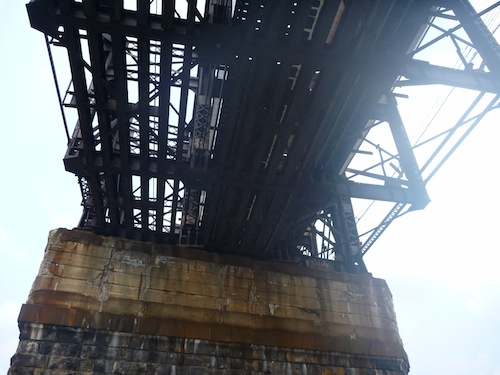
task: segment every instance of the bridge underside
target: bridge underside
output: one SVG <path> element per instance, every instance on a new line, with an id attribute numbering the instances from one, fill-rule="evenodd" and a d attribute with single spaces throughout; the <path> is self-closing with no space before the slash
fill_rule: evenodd
<path id="1" fill-rule="evenodd" d="M 465 0 L 442 6 L 434 1 L 308 0 L 245 1 L 207 0 L 167 1 L 35 0 L 27 5 L 32 26 L 44 32 L 53 67 L 52 47 L 63 46 L 67 51 L 71 84 L 59 99 L 64 120 L 68 109 L 76 109 L 78 121 L 72 133 L 67 127 L 68 149 L 64 159 L 66 169 L 78 176 L 82 191 L 84 212 L 77 231 L 58 230 L 51 233 L 43 262 L 28 299 L 19 316 L 20 342 L 8 374 L 29 373 L 305 374 L 369 374 L 406 375 L 410 367 L 399 336 L 388 285 L 366 273 L 362 256 L 395 217 L 428 204 L 425 183 L 488 111 L 499 106 L 500 49 L 481 19 Z M 398 108 L 399 88 L 430 83 L 449 85 L 480 93 L 452 126 L 412 143 Z M 378 225 L 360 235 L 353 200 L 384 201 L 393 207 Z M 452 43 L 461 63 L 454 67 L 433 65 L 419 59 L 423 51 L 445 39 Z M 378 136 L 380 128 L 388 130 L 391 146 L 382 145 Z M 416 157 L 419 144 L 428 150 L 423 162 Z M 447 22 L 446 29 L 433 21 Z"/>
<path id="2" fill-rule="evenodd" d="M 79 226 L 103 234 L 158 243 L 201 245 L 207 250 L 298 262 L 308 257 L 332 260 L 336 270 L 356 272 L 364 270 L 362 255 L 392 219 L 405 207 L 422 208 L 428 203 L 425 183 L 397 107 L 394 87 L 412 84 L 441 83 L 485 91 L 497 91 L 497 80 L 484 68 L 469 71 L 436 67 L 411 58 L 433 19 L 439 16 L 459 18 L 476 17 L 464 2 L 457 1 L 448 9 L 436 7 L 433 1 L 236 1 L 234 8 L 229 1 L 196 1 L 130 2 L 34 0 L 28 6 L 32 26 L 48 35 L 49 44 L 67 48 L 72 82 L 60 104 L 66 108 L 76 108 L 78 119 L 64 160 L 66 168 L 78 176 L 82 189 L 84 212 Z M 351 162 L 364 151 L 360 148 L 369 132 L 381 124 L 388 124 L 395 150 L 379 163 L 379 175 L 372 169 L 356 170 Z M 394 202 L 393 209 L 362 246 L 352 205 L 352 198 Z M 497 58 L 494 48 L 478 41 L 490 61 Z M 371 181 L 358 182 L 352 177 L 361 176 Z M 387 173 L 384 165 L 397 172 Z"/>

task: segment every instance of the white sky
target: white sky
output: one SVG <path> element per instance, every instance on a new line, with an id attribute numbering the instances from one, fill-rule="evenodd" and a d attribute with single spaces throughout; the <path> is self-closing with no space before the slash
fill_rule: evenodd
<path id="1" fill-rule="evenodd" d="M 500 345 L 500 274 L 498 267 L 500 245 L 496 235 L 499 230 L 500 199 L 498 193 L 500 178 L 498 174 L 500 127 L 500 112 L 495 112 L 486 118 L 432 180 L 427 189 L 432 201 L 425 210 L 409 214 L 394 222 L 364 258 L 374 276 L 386 279 L 393 293 L 400 332 L 410 359 L 411 374 L 500 375 L 500 362 L 497 358 Z M 0 159 L 1 176 L 0 193 L 0 259 L 0 373 L 6 373 L 18 342 L 17 317 L 21 304 L 25 302 L 41 261 L 49 230 L 58 227 L 71 227 L 77 224 L 81 212 L 79 191 L 75 177 L 64 171 L 62 160 L 65 150 L 65 137 L 42 34 L 30 28 L 23 2 L 0 0 L 0 48 L 2 55 L 0 62 L 0 100 L 2 111 Z M 479 8 L 487 4 L 479 1 Z"/>

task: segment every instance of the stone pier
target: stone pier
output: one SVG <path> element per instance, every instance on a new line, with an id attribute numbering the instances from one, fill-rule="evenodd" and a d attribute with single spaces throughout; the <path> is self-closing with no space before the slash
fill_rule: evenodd
<path id="1" fill-rule="evenodd" d="M 291 264 L 264 262 L 242 257 L 209 253 L 193 248 L 139 242 L 97 235 L 84 231 L 59 229 L 51 232 L 43 261 L 27 302 L 23 305 L 19 316 L 20 338 L 18 349 L 12 359 L 9 374 L 214 374 L 241 375 L 245 374 L 356 375 L 399 375 L 408 373 L 409 365 L 399 336 L 390 292 L 385 282 L 367 275 L 354 275 Z"/>

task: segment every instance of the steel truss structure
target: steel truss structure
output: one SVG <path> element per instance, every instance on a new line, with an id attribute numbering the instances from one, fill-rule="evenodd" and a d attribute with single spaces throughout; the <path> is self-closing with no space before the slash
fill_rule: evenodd
<path id="1" fill-rule="evenodd" d="M 67 49 L 72 81 L 60 101 L 63 112 L 74 107 L 79 115 L 64 160 L 66 169 L 78 176 L 81 185 L 84 211 L 79 226 L 104 234 L 140 240 L 202 246 L 211 251 L 248 255 L 256 258 L 308 263 L 323 260 L 336 271 L 366 272 L 362 257 L 393 219 L 410 210 L 424 208 L 428 202 L 425 184 L 484 115 L 499 105 L 500 48 L 482 19 L 496 10 L 498 3 L 478 14 L 466 0 L 446 1 L 259 0 L 185 0 L 117 1 L 95 0 L 34 0 L 27 5 L 32 26 L 46 34 L 49 48 L 61 46 Z M 451 127 L 433 133 L 426 129 L 414 143 L 397 105 L 407 86 L 438 84 L 466 89 L 477 96 Z M 358 199 L 391 203 L 380 221 L 361 234 L 353 202 Z M 446 41 L 451 42 L 460 63 L 455 67 L 425 62 L 426 50 Z M 424 160 L 418 155 L 425 148 Z"/>

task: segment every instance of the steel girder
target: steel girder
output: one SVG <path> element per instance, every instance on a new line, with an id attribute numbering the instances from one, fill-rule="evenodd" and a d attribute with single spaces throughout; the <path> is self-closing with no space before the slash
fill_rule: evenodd
<path id="1" fill-rule="evenodd" d="M 95 1 L 36 0 L 27 5 L 32 26 L 50 36 L 52 44 L 64 46 L 68 51 L 72 82 L 61 104 L 78 111 L 78 119 L 64 160 L 66 168 L 81 178 L 84 212 L 80 225 L 107 234 L 151 241 L 200 245 L 211 251 L 237 253 L 260 258 L 301 262 L 310 258 L 326 259 L 335 271 L 365 272 L 362 256 L 394 219 L 410 209 L 424 208 L 427 203 L 426 183 L 464 137 L 455 140 L 452 136 L 465 127 L 470 131 L 486 112 L 498 105 L 496 96 L 478 115 L 473 110 L 486 94 L 482 93 L 455 125 L 425 141 L 412 143 L 398 108 L 397 89 L 415 85 L 435 84 L 450 85 L 485 92 L 498 93 L 498 45 L 466 1 L 455 1 L 445 9 L 432 1 L 272 1 L 237 1 L 234 10 L 230 1 L 213 0 L 112 2 Z M 394 206 L 380 223 L 361 235 L 352 199 L 392 202 Z M 443 39 L 451 39 L 457 47 L 462 67 L 439 66 L 420 59 L 420 54 Z M 474 70 L 461 48 L 475 48 L 484 61 Z M 438 143 L 423 161 L 416 156 L 415 149 L 437 139 Z M 372 140 L 372 134 L 386 127 L 390 146 Z M 442 19 L 456 23 L 445 30 L 436 20 Z M 375 162 L 359 161 L 360 157 L 375 156 Z M 427 38 L 429 30 L 439 31 L 435 38 Z"/>

